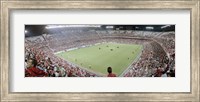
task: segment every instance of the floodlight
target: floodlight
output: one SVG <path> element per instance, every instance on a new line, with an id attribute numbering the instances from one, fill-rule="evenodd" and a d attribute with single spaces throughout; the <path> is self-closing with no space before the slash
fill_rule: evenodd
<path id="1" fill-rule="evenodd" d="M 28 32 L 27 30 L 24 31 L 26 35 Z"/>
<path id="2" fill-rule="evenodd" d="M 149 27 L 145 27 L 147 28 L 145 29 L 152 30 L 155 28 L 150 26 Z"/>
<path id="3" fill-rule="evenodd" d="M 111 29 L 115 27 L 112 26 L 106 26 L 107 29 Z"/>
<path id="4" fill-rule="evenodd" d="M 162 29 L 172 26 L 170 25 L 164 25 L 166 26 L 162 26 L 161 29 Z"/>
<path id="5" fill-rule="evenodd" d="M 49 25 L 44 28 L 49 29 L 58 28 L 71 27 L 101 27 L 101 25 L 78 25 L 74 24 L 76 25 Z"/>

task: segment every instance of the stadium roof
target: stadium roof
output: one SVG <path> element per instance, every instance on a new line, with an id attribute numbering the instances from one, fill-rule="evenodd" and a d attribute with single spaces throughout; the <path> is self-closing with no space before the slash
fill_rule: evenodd
<path id="1" fill-rule="evenodd" d="M 38 36 L 42 34 L 49 34 L 47 33 L 51 30 L 64 30 L 69 28 L 72 29 L 89 29 L 93 30 L 91 29 L 106 30 L 104 29 L 111 30 L 130 30 L 147 31 L 157 31 L 161 32 L 170 31 L 175 31 L 175 25 L 168 25 L 170 24 L 162 25 L 97 25 L 91 24 L 93 25 L 89 24 L 85 25 L 81 24 L 77 25 L 57 25 L 53 24 L 55 25 L 25 25 L 25 37 L 34 36 Z"/>

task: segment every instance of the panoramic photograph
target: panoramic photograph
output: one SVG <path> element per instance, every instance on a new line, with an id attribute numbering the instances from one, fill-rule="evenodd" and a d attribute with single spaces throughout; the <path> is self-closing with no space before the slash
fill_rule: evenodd
<path id="1" fill-rule="evenodd" d="M 121 25 L 105 24 L 107 25 L 99 24 L 61 24 L 50 24 L 48 25 L 25 25 L 24 35 L 25 39 L 24 46 L 24 56 L 25 60 L 24 71 L 25 77 L 175 77 L 175 25 L 131 25 Z"/>

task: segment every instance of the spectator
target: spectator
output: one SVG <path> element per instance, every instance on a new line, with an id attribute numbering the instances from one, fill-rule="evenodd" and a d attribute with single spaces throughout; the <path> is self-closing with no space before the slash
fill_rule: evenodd
<path id="1" fill-rule="evenodd" d="M 28 60 L 27 65 L 27 69 L 25 69 L 25 76 L 28 77 L 42 77 L 47 76 L 47 73 L 42 70 L 41 70 L 38 68 L 36 68 L 37 62 L 36 60 L 31 58 L 31 59 Z"/>

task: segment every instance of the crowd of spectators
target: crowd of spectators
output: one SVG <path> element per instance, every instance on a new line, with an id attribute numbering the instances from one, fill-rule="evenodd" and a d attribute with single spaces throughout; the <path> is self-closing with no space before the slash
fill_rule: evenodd
<path id="1" fill-rule="evenodd" d="M 25 51 L 25 66 L 26 66 L 25 70 L 27 70 L 28 62 L 31 58 L 32 59 L 36 60 L 37 63 L 35 67 L 45 72 L 46 74 L 43 76 L 54 77 L 96 77 L 97 75 L 95 74 L 80 68 L 79 67 L 72 64 L 60 58 L 55 56 L 52 52 L 47 50 L 49 49 L 44 50 L 47 52 L 43 52 L 42 48 L 39 46 L 31 46 L 27 43 L 26 42 Z M 25 72 L 25 76 L 33 76 L 32 74 L 26 71 Z"/>
<path id="2" fill-rule="evenodd" d="M 143 46 L 143 50 L 137 62 L 133 63 L 132 65 L 126 73 L 124 73 L 124 76 L 127 77 L 142 77 L 146 76 L 159 77 L 175 77 L 175 41 L 173 37 L 171 36 L 169 36 L 173 38 L 156 38 L 152 40 L 152 42 L 144 44 Z"/>
<path id="3" fill-rule="evenodd" d="M 125 77 L 165 77 L 163 76 L 174 77 L 175 75 L 175 40 L 174 35 L 170 33 L 172 35 L 167 35 L 166 33 L 158 32 L 133 31 L 101 31 L 95 30 L 93 31 L 89 30 L 85 31 L 79 30 L 81 31 L 71 30 L 73 31 L 69 31 L 53 32 L 59 34 L 52 34 L 48 35 L 46 34 L 39 36 L 26 38 L 25 45 L 25 65 L 27 66 L 29 59 L 35 59 L 37 62 L 36 68 L 37 68 L 47 73 L 43 76 L 54 77 L 94 77 L 101 76 L 94 73 L 86 70 L 77 66 L 58 57 L 53 54 L 56 52 L 61 51 L 72 48 L 79 47 L 87 45 L 92 45 L 97 43 L 108 42 L 124 43 L 133 44 L 139 44 L 143 45 L 143 49 L 141 53 L 138 57 L 129 68 L 123 75 Z M 30 76 L 28 72 L 25 70 L 25 76 Z"/>

